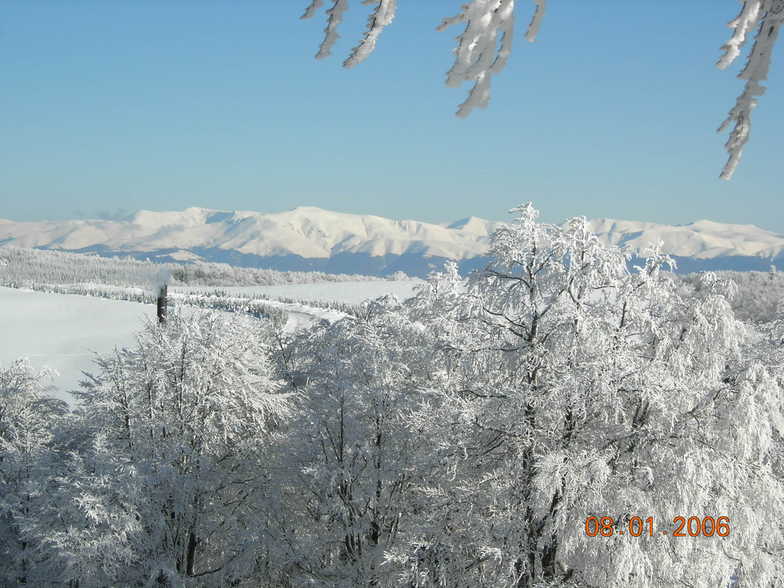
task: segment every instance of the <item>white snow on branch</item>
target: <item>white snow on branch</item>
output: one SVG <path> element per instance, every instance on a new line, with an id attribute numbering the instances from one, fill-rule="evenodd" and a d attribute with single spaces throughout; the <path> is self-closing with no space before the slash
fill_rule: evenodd
<path id="1" fill-rule="evenodd" d="M 729 41 L 720 48 L 726 52 L 716 64 L 719 69 L 724 69 L 730 65 L 739 55 L 741 51 L 741 47 L 745 44 L 749 31 L 756 26 L 763 0 L 744 1 L 744 5 L 739 16 L 727 25 L 735 30 Z"/>
<path id="2" fill-rule="evenodd" d="M 303 14 L 300 18 L 305 19 L 312 18 L 315 14 L 318 9 L 323 5 L 323 0 L 312 0 L 311 4 L 308 6 Z"/>
<path id="3" fill-rule="evenodd" d="M 724 131 L 734 121 L 734 127 L 725 145 L 729 154 L 729 158 L 721 174 L 721 179 L 730 180 L 737 166 L 750 133 L 752 110 L 757 106 L 757 98 L 763 94 L 766 88 L 759 83 L 767 79 L 773 47 L 784 18 L 784 0 L 742 0 L 744 5 L 737 18 L 728 24 L 735 31 L 730 39 L 722 48 L 725 52 L 716 65 L 721 69 L 725 69 L 737 58 L 750 30 L 757 27 L 755 42 L 746 65 L 738 77 L 747 81 L 743 91 L 719 128 L 719 132 Z"/>
<path id="4" fill-rule="evenodd" d="M 546 0 L 533 0 L 536 5 L 535 11 L 525 36 L 529 42 L 534 42 L 537 34 L 538 34 L 542 20 L 546 11 Z"/>
<path id="5" fill-rule="evenodd" d="M 474 82 L 467 99 L 458 108 L 457 115 L 464 118 L 476 107 L 485 107 L 489 103 L 491 78 L 505 67 L 511 53 L 513 38 L 515 0 L 473 0 L 462 6 L 462 12 L 456 16 L 444 19 L 437 29 L 441 31 L 452 25 L 462 22 L 467 23 L 464 32 L 457 37 L 458 43 L 455 61 L 447 74 L 447 86 L 458 86 L 464 81 Z M 373 51 L 382 32 L 394 20 L 398 0 L 362 0 L 365 6 L 376 5 L 369 18 L 366 31 L 362 39 L 343 63 L 343 67 L 353 67 L 364 61 Z M 331 7 L 327 11 L 327 24 L 324 30 L 325 34 L 316 57 L 320 59 L 329 56 L 332 48 L 339 37 L 337 30 L 343 19 L 343 14 L 348 8 L 348 0 L 333 0 Z M 546 0 L 532 0 L 536 7 L 525 36 L 528 41 L 534 42 L 546 10 Z M 305 19 L 313 17 L 324 4 L 323 0 L 312 0 L 301 17 Z"/>
<path id="6" fill-rule="evenodd" d="M 463 12 L 454 17 L 444 19 L 436 29 L 441 31 L 452 25 L 462 22 L 467 23 L 463 33 L 457 37 L 458 45 L 454 52 L 456 56 L 454 64 L 447 74 L 447 85 L 455 87 L 467 80 L 474 83 L 465 102 L 460 105 L 457 112 L 458 116 L 465 117 L 476 107 L 486 107 L 489 101 L 492 75 L 499 73 L 505 66 L 511 53 L 513 37 L 515 0 L 474 0 L 463 6 Z M 546 6 L 546 0 L 535 0 L 536 10 L 525 37 L 532 42 L 539 29 Z"/>
<path id="7" fill-rule="evenodd" d="M 362 62 L 372 53 L 375 48 L 377 40 L 383 31 L 385 27 L 391 24 L 395 16 L 397 0 L 364 0 L 362 4 L 367 5 L 377 4 L 377 6 L 368 19 L 368 25 L 365 35 L 362 40 L 352 51 L 348 58 L 344 61 L 343 66 L 349 68 L 355 66 Z"/>
<path id="8" fill-rule="evenodd" d="M 327 57 L 331 54 L 331 50 L 337 40 L 340 36 L 337 31 L 343 19 L 343 14 L 348 8 L 348 0 L 334 0 L 331 8 L 327 10 L 328 17 L 326 26 L 324 30 L 325 35 L 316 55 L 316 59 L 322 59 Z M 322 6 L 324 0 L 313 0 L 300 18 L 305 19 L 313 17 L 318 9 Z"/>

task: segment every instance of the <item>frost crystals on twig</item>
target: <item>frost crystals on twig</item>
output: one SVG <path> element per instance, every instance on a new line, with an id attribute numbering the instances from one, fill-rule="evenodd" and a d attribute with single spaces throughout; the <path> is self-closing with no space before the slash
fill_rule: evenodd
<path id="1" fill-rule="evenodd" d="M 771 58 L 771 53 L 781 25 L 784 20 L 784 0 L 742 0 L 744 5 L 737 18 L 728 24 L 735 31 L 730 39 L 722 48 L 725 52 L 716 65 L 721 69 L 725 69 L 737 58 L 750 30 L 758 26 L 753 48 L 746 65 L 738 77 L 747 81 L 743 91 L 737 99 L 735 104 L 717 131 L 722 133 L 734 120 L 734 127 L 725 145 L 729 154 L 729 158 L 721 174 L 721 179 L 730 180 L 739 162 L 744 146 L 748 139 L 751 126 L 751 113 L 757 104 L 757 98 L 763 94 L 766 88 L 759 83 L 767 79 Z"/>
<path id="2" fill-rule="evenodd" d="M 375 48 L 377 40 L 383 31 L 385 27 L 391 23 L 395 16 L 397 0 L 364 0 L 362 4 L 367 5 L 377 4 L 375 9 L 368 18 L 368 24 L 366 32 L 361 42 L 354 48 L 349 56 L 343 63 L 344 67 L 349 68 L 359 64 L 366 59 Z"/>
<path id="3" fill-rule="evenodd" d="M 364 61 L 375 48 L 377 40 L 384 28 L 391 23 L 395 15 L 397 0 L 362 0 L 364 5 L 376 5 L 368 20 L 368 26 L 363 38 L 343 63 L 344 67 L 350 68 Z M 332 48 L 339 37 L 337 30 L 343 19 L 343 14 L 348 8 L 348 0 L 333 0 L 332 7 L 327 10 L 328 18 L 324 38 L 315 57 L 321 59 L 330 55 Z M 323 0 L 312 0 L 301 17 L 303 19 L 312 18 L 323 4 Z"/>
<path id="4" fill-rule="evenodd" d="M 454 51 L 456 55 L 455 62 L 447 74 L 447 86 L 458 86 L 466 80 L 474 83 L 465 102 L 458 107 L 457 115 L 464 118 L 476 107 L 485 107 L 489 103 L 491 76 L 498 73 L 505 67 L 512 48 L 515 0 L 471 0 L 471 2 L 462 6 L 462 12 L 454 17 L 444 19 L 436 30 L 441 31 L 454 24 L 465 21 L 466 29 L 458 38 L 458 46 Z M 369 18 L 367 28 L 363 38 L 343 63 L 344 67 L 350 68 L 364 61 L 374 50 L 379 36 L 395 17 L 397 0 L 362 0 L 364 5 L 376 5 Z M 332 6 L 327 11 L 328 18 L 324 37 L 316 57 L 320 59 L 329 56 L 334 43 L 339 37 L 337 30 L 348 7 L 348 0 L 332 0 Z M 536 8 L 526 34 L 526 40 L 534 42 L 546 10 L 546 0 L 532 0 Z M 301 18 L 312 18 L 323 4 L 323 0 L 312 0 Z"/>
<path id="5" fill-rule="evenodd" d="M 340 36 L 337 30 L 343 19 L 343 14 L 348 8 L 348 0 L 334 0 L 331 8 L 327 10 L 328 19 L 327 24 L 324 30 L 325 35 L 323 40 L 316 55 L 316 59 L 322 59 L 327 57 L 331 54 L 331 50 L 337 40 Z M 313 17 L 318 9 L 322 6 L 324 0 L 312 0 L 311 4 L 307 7 L 301 18 L 305 19 Z"/>
<path id="6" fill-rule="evenodd" d="M 540 28 L 541 22 L 544 16 L 546 9 L 546 0 L 533 0 L 536 5 L 535 11 L 526 33 L 526 39 L 530 42 L 534 42 Z"/>
<path id="7" fill-rule="evenodd" d="M 474 84 L 465 102 L 460 105 L 456 114 L 461 117 L 465 117 L 476 107 L 486 107 L 489 101 L 491 80 L 492 75 L 500 72 L 505 66 L 511 53 L 514 27 L 514 10 L 515 0 L 472 0 L 472 2 L 463 6 L 463 12 L 455 17 L 444 19 L 437 29 L 441 31 L 458 22 L 466 22 L 466 29 L 458 38 L 458 46 L 455 50 L 456 57 L 454 64 L 447 74 L 447 85 L 454 87 L 471 80 Z M 526 34 L 526 40 L 534 41 L 545 12 L 546 0 L 533 0 L 537 7 Z"/>

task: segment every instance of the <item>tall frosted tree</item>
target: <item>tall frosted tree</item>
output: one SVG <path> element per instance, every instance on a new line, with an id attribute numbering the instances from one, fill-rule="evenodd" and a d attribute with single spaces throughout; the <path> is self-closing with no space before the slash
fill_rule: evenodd
<path id="1" fill-rule="evenodd" d="M 701 288 L 684 297 L 664 267 L 671 261 L 654 250 L 643 267 L 628 271 L 626 257 L 617 249 L 604 247 L 588 230 L 585 219 L 574 219 L 564 228 L 538 223 L 536 210 L 528 204 L 515 210 L 516 222 L 493 235 L 490 267 L 461 280 L 453 266 L 434 278 L 414 302 L 414 315 L 434 329 L 438 339 L 432 359 L 441 378 L 431 391 L 438 399 L 411 416 L 411 426 L 425 435 L 434 468 L 420 492 L 423 499 L 420 533 L 405 549 L 390 549 L 390 560 L 409 566 L 408 581 L 418 586 L 527 586 L 561 585 L 700 586 L 726 584 L 733 575 L 751 586 L 772 586 L 784 579 L 782 525 L 784 489 L 771 457 L 782 430 L 781 387 L 763 362 L 746 359 L 750 338 L 745 326 L 734 318 L 727 298 L 733 292 L 709 273 Z M 731 530 L 727 536 L 674 538 L 674 517 L 728 517 Z M 611 536 L 588 536 L 584 523 L 588 517 L 612 517 Z M 619 534 L 634 516 L 654 522 L 640 537 Z"/>
<path id="2" fill-rule="evenodd" d="M 419 390 L 429 370 L 427 336 L 407 319 L 395 299 L 366 305 L 360 317 L 349 317 L 331 325 L 319 325 L 296 340 L 290 348 L 289 369 L 295 369 L 301 392 L 286 451 L 280 455 L 284 496 L 288 496 L 279 521 L 280 543 L 285 546 L 283 560 L 291 562 L 293 585 L 344 586 L 395 586 L 401 569 L 386 562 L 384 553 L 397 544 L 405 544 L 417 507 L 410 490 L 421 473 L 418 467 L 420 449 L 416 433 L 407 426 L 409 413 L 423 400 Z"/>
<path id="3" fill-rule="evenodd" d="M 26 359 L 20 359 L 5 367 L 0 368 L 0 556 L 2 560 L 0 567 L 0 585 L 11 586 L 40 583 L 42 579 L 39 567 L 42 559 L 46 558 L 39 541 L 28 531 L 28 527 L 39 518 L 42 506 L 48 499 L 46 495 L 47 480 L 52 463 L 51 455 L 56 425 L 67 413 L 65 402 L 46 397 L 46 382 L 49 376 L 46 371 L 36 372 Z"/>
<path id="4" fill-rule="evenodd" d="M 464 23 L 466 28 L 458 37 L 455 61 L 447 74 L 447 86 L 459 86 L 465 81 L 473 84 L 466 101 L 458 107 L 457 116 L 466 117 L 475 107 L 486 107 L 490 98 L 491 79 L 505 67 L 511 53 L 514 35 L 516 0 L 471 0 L 462 6 L 460 14 L 443 20 L 436 30 L 442 31 L 453 25 Z M 784 18 L 784 0 L 739 0 L 743 5 L 740 14 L 728 24 L 734 31 L 728 42 L 722 46 L 724 53 L 716 65 L 722 69 L 728 67 L 740 54 L 750 32 L 756 29 L 755 41 L 746 65 L 739 77 L 747 81 L 743 90 L 718 132 L 734 125 L 725 147 L 730 156 L 720 176 L 724 179 L 730 180 L 738 164 L 751 130 L 751 113 L 765 89 L 760 83 L 767 79 L 773 48 Z M 364 61 L 373 51 L 382 32 L 394 20 L 398 0 L 364 0 L 363 4 L 372 6 L 365 34 L 342 64 L 349 69 Z M 327 18 L 324 37 L 315 56 L 320 59 L 329 56 L 339 36 L 338 30 L 349 5 L 348 0 L 331 0 L 331 6 L 326 10 Z M 547 6 L 547 0 L 532 0 L 535 7 L 525 35 L 526 40 L 533 42 L 538 34 Z M 301 17 L 311 19 L 324 4 L 324 0 L 312 0 Z"/>
<path id="5" fill-rule="evenodd" d="M 91 443 L 81 454 L 82 468 L 61 491 L 59 499 L 69 518 L 68 530 L 53 529 L 50 538 L 69 576 L 84 585 L 235 585 L 253 576 L 263 564 L 264 495 L 268 490 L 266 461 L 280 423 L 289 415 L 288 400 L 271 374 L 264 322 L 217 313 L 172 314 L 161 324 L 149 324 L 138 334 L 136 346 L 97 359 L 98 368 L 78 394 L 82 406 L 83 428 L 91 433 Z"/>

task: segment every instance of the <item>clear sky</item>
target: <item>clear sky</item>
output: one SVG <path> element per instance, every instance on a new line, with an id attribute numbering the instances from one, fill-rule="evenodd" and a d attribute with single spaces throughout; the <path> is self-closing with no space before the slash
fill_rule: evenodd
<path id="1" fill-rule="evenodd" d="M 752 136 L 732 182 L 719 181 L 726 137 L 714 132 L 742 89 L 740 58 L 730 72 L 713 67 L 741 3 L 731 0 L 551 0 L 538 40 L 531 45 L 522 38 L 534 3 L 519 0 L 515 47 L 508 66 L 494 81 L 491 105 L 462 120 L 453 115 L 469 88 L 447 88 L 444 83 L 459 27 L 436 33 L 441 18 L 456 14 L 464 0 L 400 0 L 397 19 L 383 34 L 374 55 L 356 69 L 342 70 L 341 61 L 360 37 L 369 8 L 353 0 L 332 59 L 314 60 L 325 18 L 298 20 L 308 0 L 0 0 L 0 218 L 22 220 L 88 217 L 140 209 L 173 210 L 194 206 L 273 212 L 307 204 L 333 210 L 439 222 L 470 216 L 504 220 L 507 209 L 531 199 L 550 222 L 580 215 L 684 224 L 699 219 L 755 224 L 784 234 L 784 41 L 779 40 L 767 90 L 754 114 Z"/>

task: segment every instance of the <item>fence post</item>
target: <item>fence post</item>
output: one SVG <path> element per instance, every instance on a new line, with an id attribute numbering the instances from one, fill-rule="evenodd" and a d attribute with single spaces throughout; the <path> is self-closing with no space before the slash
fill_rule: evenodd
<path id="1" fill-rule="evenodd" d="M 166 322 L 167 314 L 167 284 L 165 283 L 160 286 L 156 302 L 157 306 L 157 315 L 158 323 L 162 324 Z"/>

